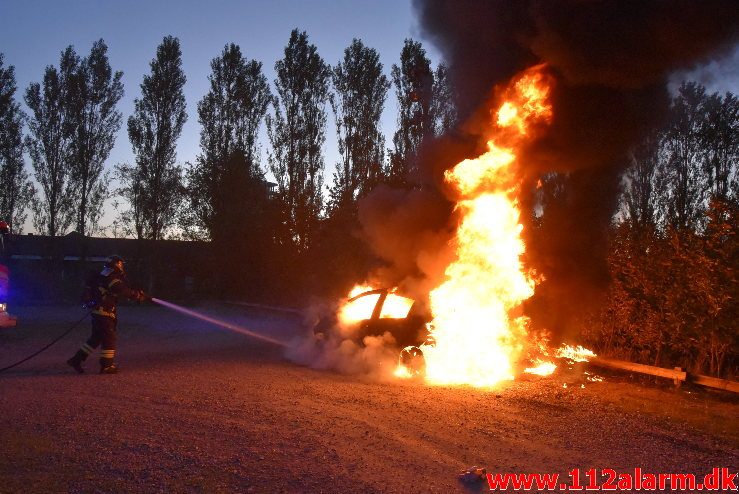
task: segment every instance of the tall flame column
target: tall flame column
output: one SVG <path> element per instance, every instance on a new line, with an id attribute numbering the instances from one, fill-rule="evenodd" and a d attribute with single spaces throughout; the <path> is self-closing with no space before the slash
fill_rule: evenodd
<path id="1" fill-rule="evenodd" d="M 518 202 L 520 187 L 517 178 L 517 149 L 527 140 L 531 125 L 549 122 L 552 114 L 548 101 L 549 83 L 541 65 L 521 73 L 503 93 L 496 110 L 487 152 L 475 159 L 464 160 L 445 173 L 445 180 L 459 196 L 456 207 L 461 219 L 453 240 L 456 253 L 455 260 L 445 269 L 445 281 L 431 292 L 430 299 L 433 318 L 429 328 L 436 345 L 423 346 L 426 363 L 426 380 L 433 384 L 466 384 L 474 386 L 490 386 L 513 377 L 514 366 L 525 346 L 527 319 L 523 316 L 511 316 L 512 312 L 534 293 L 535 281 L 524 270 L 521 259 L 525 251 Z"/>

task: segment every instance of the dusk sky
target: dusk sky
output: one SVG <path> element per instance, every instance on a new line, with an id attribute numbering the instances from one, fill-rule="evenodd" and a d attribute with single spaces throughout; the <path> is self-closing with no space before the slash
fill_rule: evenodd
<path id="1" fill-rule="evenodd" d="M 274 79 L 274 62 L 281 58 L 291 30 L 297 28 L 306 31 L 326 62 L 334 65 L 341 59 L 344 50 L 355 37 L 379 51 L 388 78 L 393 63 L 397 63 L 404 38 L 419 38 L 410 1 L 386 0 L 339 2 L 324 0 L 307 2 L 278 0 L 250 1 L 223 0 L 207 2 L 188 0 L 176 2 L 82 0 L 73 2 L 0 0 L 0 52 L 5 53 L 5 64 L 15 66 L 18 89 L 16 96 L 26 112 L 23 95 L 29 83 L 41 81 L 45 65 L 58 65 L 60 51 L 71 44 L 81 56 L 86 55 L 95 40 L 102 38 L 107 42 L 112 69 L 123 71 L 125 94 L 119 105 L 124 120 L 114 148 L 107 162 L 108 169 L 121 162 L 131 161 L 133 157 L 126 130 L 126 120 L 132 113 L 134 99 L 140 96 L 140 84 L 158 45 L 167 34 L 180 38 L 187 83 L 185 89 L 189 117 L 178 143 L 178 162 L 193 161 L 198 154 L 199 134 L 196 104 L 207 93 L 211 59 L 219 55 L 226 43 L 233 42 L 239 45 L 247 58 L 263 62 L 263 70 L 271 84 Z M 336 155 L 335 127 L 327 104 L 329 117 L 326 146 L 326 183 L 330 182 Z M 390 146 L 394 128 L 396 108 L 394 90 L 390 90 L 383 118 L 383 130 Z M 262 165 L 267 167 L 265 151 L 268 142 L 263 125 L 261 142 L 263 158 Z M 424 43 L 434 66 L 440 57 L 428 43 Z M 114 217 L 109 211 L 102 223 L 110 223 Z M 32 229 L 29 217 L 25 231 Z"/>
<path id="2" fill-rule="evenodd" d="M 60 52 L 70 43 L 82 57 L 86 55 L 95 39 L 103 38 L 108 45 L 111 67 L 124 73 L 125 96 L 118 105 L 124 120 L 114 148 L 107 162 L 110 171 L 116 163 L 131 161 L 133 157 L 126 130 L 126 121 L 133 111 L 133 100 L 140 95 L 139 86 L 158 45 L 165 35 L 174 35 L 180 39 L 183 56 L 183 67 L 188 79 L 185 88 L 189 117 L 178 144 L 178 162 L 194 161 L 198 152 L 199 134 L 196 106 L 208 89 L 209 63 L 230 41 L 240 45 L 247 58 L 260 61 L 271 84 L 274 78 L 274 62 L 281 58 L 291 30 L 295 28 L 305 30 L 325 61 L 333 65 L 341 59 L 344 50 L 355 36 L 379 51 L 388 78 L 393 63 L 397 63 L 403 40 L 408 37 L 420 39 L 410 0 L 369 0 L 346 2 L 323 0 L 306 2 L 278 0 L 250 1 L 222 0 L 207 2 L 184 0 L 178 2 L 77 0 L 68 2 L 0 0 L 0 52 L 5 53 L 5 64 L 15 66 L 18 89 L 16 96 L 26 112 L 23 95 L 29 83 L 41 81 L 45 65 L 58 63 Z M 694 76 L 713 90 L 737 92 L 739 85 L 739 49 L 729 58 L 712 64 L 710 69 Z M 326 184 L 330 183 L 334 164 L 337 158 L 335 129 L 328 105 L 329 118 L 325 150 L 326 160 Z M 382 123 L 387 146 L 391 146 L 396 114 L 394 89 L 390 89 Z M 264 126 L 261 133 L 262 165 L 267 166 L 265 152 L 268 143 Z M 423 41 L 434 66 L 441 57 L 428 42 Z M 113 217 L 110 206 L 102 224 L 109 224 Z M 25 230 L 31 229 L 30 217 Z"/>

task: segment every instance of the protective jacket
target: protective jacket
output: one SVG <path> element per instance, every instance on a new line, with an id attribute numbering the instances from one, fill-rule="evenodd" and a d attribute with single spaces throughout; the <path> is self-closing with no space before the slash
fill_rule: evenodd
<path id="1" fill-rule="evenodd" d="M 87 284 L 87 304 L 93 314 L 110 318 L 116 319 L 116 310 L 119 297 L 123 297 L 139 301 L 143 299 L 143 292 L 131 288 L 128 284 L 125 275 L 111 268 L 106 267 L 99 274 L 91 276 Z"/>

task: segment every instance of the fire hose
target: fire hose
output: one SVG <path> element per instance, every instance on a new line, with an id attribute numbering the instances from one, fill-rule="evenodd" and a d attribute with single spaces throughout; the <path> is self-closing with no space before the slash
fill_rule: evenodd
<path id="1" fill-rule="evenodd" d="M 83 317 L 77 321 L 71 326 L 63 333 L 44 347 L 34 353 L 15 363 L 6 367 L 0 368 L 0 373 L 13 368 L 33 358 L 52 346 L 70 333 L 80 325 L 87 317 L 91 313 L 88 310 Z"/>
<path id="2" fill-rule="evenodd" d="M 254 338 L 279 346 L 286 347 L 287 343 L 251 330 L 238 325 L 221 320 L 160 299 L 152 297 L 150 300 L 154 303 L 187 316 L 198 319 L 211 324 L 228 330 L 237 333 Z"/>
<path id="3" fill-rule="evenodd" d="M 286 343 L 265 335 L 260 334 L 240 326 L 211 317 L 154 297 L 148 297 L 150 301 L 159 305 L 178 312 L 188 316 L 196 318 L 231 331 L 255 338 L 280 346 L 286 346 Z M 0 373 L 13 368 L 33 358 L 52 346 L 70 333 L 80 325 L 87 317 L 91 313 L 88 310 L 83 317 L 77 321 L 63 333 L 41 349 L 13 364 L 0 369 Z"/>

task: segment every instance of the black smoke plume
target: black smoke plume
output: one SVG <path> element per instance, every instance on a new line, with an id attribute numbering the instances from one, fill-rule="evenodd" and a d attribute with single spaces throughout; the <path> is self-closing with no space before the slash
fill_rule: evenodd
<path id="1" fill-rule="evenodd" d="M 551 126 L 528 147 L 523 156 L 523 181 L 531 191 L 540 178 L 553 171 L 568 174 L 557 204 L 547 210 L 544 224 L 534 229 L 535 215 L 524 217 L 529 263 L 547 277 L 527 309 L 537 325 L 557 332 L 572 326 L 573 316 L 596 298 L 609 281 L 605 259 L 607 230 L 617 205 L 621 175 L 627 151 L 648 130 L 662 123 L 669 105 L 667 83 L 672 72 L 691 69 L 729 51 L 739 41 L 739 11 L 736 0 L 605 0 L 414 0 L 423 36 L 438 48 L 450 70 L 462 123 L 454 132 L 424 149 L 421 184 L 434 184 L 440 191 L 442 172 L 464 158 L 479 155 L 481 136 L 476 135 L 476 121 L 489 116 L 489 102 L 495 87 L 504 84 L 525 68 L 545 62 L 555 82 L 552 97 L 554 116 Z M 421 249 L 424 241 L 414 242 L 407 237 L 417 234 L 429 238 L 430 231 L 443 232 L 440 224 L 452 225 L 451 208 L 433 207 L 418 221 L 411 219 L 394 234 L 404 236 L 404 258 Z M 387 191 L 369 198 L 363 207 L 365 217 L 378 218 L 372 211 L 375 204 L 400 210 L 405 199 L 395 195 L 390 202 Z M 537 206 L 534 192 L 524 205 L 531 212 Z M 418 206 L 418 197 L 407 199 L 409 205 Z M 373 223 L 363 225 L 372 236 Z M 383 252 L 385 258 L 393 261 L 393 253 Z M 436 213 L 447 218 L 429 218 Z M 441 192 L 436 200 L 443 205 Z M 438 153 L 446 147 L 453 151 Z"/>

